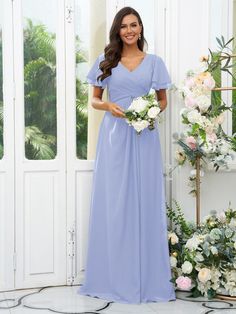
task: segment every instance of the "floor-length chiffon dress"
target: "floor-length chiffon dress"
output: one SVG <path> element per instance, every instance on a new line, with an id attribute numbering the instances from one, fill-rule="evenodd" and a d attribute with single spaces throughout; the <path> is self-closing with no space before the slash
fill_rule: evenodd
<path id="1" fill-rule="evenodd" d="M 85 268 L 85 280 L 77 293 L 120 303 L 139 303 L 175 300 L 175 292 L 171 280 L 171 274 L 168 247 L 166 213 L 161 151 L 158 128 L 151 131 L 146 129 L 138 136 L 133 127 L 129 126 L 123 118 L 114 117 L 110 112 L 106 111 L 101 124 L 98 138 L 94 170 L 90 212 L 87 258 Z M 132 72 L 120 62 L 112 71 L 112 75 L 101 82 L 97 77 L 102 73 L 98 65 L 104 58 L 104 54 L 100 54 L 93 65 L 87 76 L 88 83 L 103 88 L 107 87 L 110 101 L 116 103 L 125 109 L 129 107 L 133 98 L 149 93 L 150 89 L 158 90 L 167 88 L 172 84 L 165 65 L 162 59 L 154 54 L 146 53 L 141 63 Z"/>

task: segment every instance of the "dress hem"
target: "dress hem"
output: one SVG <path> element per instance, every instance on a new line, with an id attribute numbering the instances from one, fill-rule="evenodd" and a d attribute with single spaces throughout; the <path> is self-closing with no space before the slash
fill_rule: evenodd
<path id="1" fill-rule="evenodd" d="M 111 301 L 119 303 L 132 304 L 150 303 L 155 302 L 167 302 L 176 301 L 176 299 L 175 297 L 165 298 L 156 298 L 156 297 L 149 299 L 144 299 L 140 301 L 142 302 L 132 302 L 119 299 L 118 298 L 114 296 L 109 294 L 105 294 L 92 292 L 88 292 L 78 291 L 78 294 L 84 295 L 86 296 L 99 298 L 104 300 L 105 301 Z"/>

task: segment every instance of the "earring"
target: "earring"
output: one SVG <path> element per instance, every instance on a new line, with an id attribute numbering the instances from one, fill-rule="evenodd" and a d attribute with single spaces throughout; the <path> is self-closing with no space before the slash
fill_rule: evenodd
<path id="1" fill-rule="evenodd" d="M 139 40 L 141 40 L 141 32 L 139 35 Z"/>

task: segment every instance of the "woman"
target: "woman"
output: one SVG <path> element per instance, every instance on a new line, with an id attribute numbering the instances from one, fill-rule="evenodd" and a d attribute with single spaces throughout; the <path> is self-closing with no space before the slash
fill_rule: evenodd
<path id="1" fill-rule="evenodd" d="M 94 86 L 93 91 L 92 106 L 97 109 L 106 111 L 100 128 L 94 172 L 90 216 L 88 249 L 85 273 L 85 282 L 77 293 L 122 303 L 135 303 L 176 300 L 173 286 L 170 281 L 171 276 L 168 247 L 162 165 L 159 136 L 158 130 L 151 131 L 146 128 L 139 137 L 133 128 L 128 125 L 124 118 L 124 110 L 128 108 L 133 98 L 147 94 L 151 88 L 155 89 L 163 111 L 167 104 L 165 89 L 170 86 L 170 79 L 164 63 L 161 58 L 153 54 L 148 54 L 143 51 L 145 39 L 143 26 L 140 16 L 133 8 L 124 7 L 115 16 L 110 32 L 110 42 L 105 48 L 104 53 L 99 56 L 87 76 L 88 82 Z M 109 93 L 109 101 L 102 101 L 103 90 L 107 85 Z"/>

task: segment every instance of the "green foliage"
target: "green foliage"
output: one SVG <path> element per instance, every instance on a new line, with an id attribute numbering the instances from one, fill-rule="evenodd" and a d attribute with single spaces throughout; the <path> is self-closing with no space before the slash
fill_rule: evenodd
<path id="1" fill-rule="evenodd" d="M 176 200 L 173 200 L 173 202 L 174 206 L 170 207 L 169 205 L 165 205 L 167 206 L 167 215 L 171 222 L 174 223 L 174 228 L 172 229 L 177 231 L 176 232 L 177 234 L 181 234 L 183 236 L 190 236 L 195 231 L 196 227 L 197 226 L 192 226 L 189 224 L 187 222 L 184 217 L 184 214 L 180 206 Z"/>
<path id="2" fill-rule="evenodd" d="M 57 142 L 56 138 L 57 134 L 56 91 L 56 52 L 55 45 L 56 35 L 47 31 L 46 26 L 41 24 L 36 25 L 28 18 L 24 33 L 24 60 L 25 98 L 25 151 L 27 159 L 51 159 L 55 158 L 57 151 Z M 87 153 L 87 85 L 84 85 L 78 78 L 76 81 L 76 115 L 77 121 L 76 125 L 77 139 L 77 156 L 82 159 L 86 159 Z M 76 63 L 85 62 L 84 52 L 80 48 L 80 40 L 78 36 L 76 38 Z"/>

